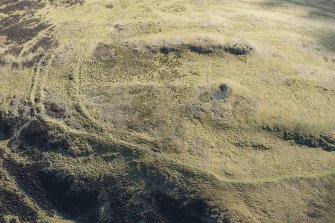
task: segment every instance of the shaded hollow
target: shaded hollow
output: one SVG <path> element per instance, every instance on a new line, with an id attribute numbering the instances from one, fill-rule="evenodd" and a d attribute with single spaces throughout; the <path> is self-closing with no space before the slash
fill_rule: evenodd
<path id="1" fill-rule="evenodd" d="M 215 222 L 214 217 L 211 217 L 209 213 L 209 208 L 208 204 L 204 201 L 200 199 L 189 199 L 191 200 L 183 199 L 178 199 L 172 196 L 167 195 L 162 193 L 158 193 L 154 195 L 155 201 L 159 211 L 167 218 L 167 222 L 182 223 L 187 222 L 200 223 Z"/>
<path id="2" fill-rule="evenodd" d="M 81 222 L 95 222 L 98 218 L 98 192 L 86 190 L 82 188 L 77 188 L 73 182 L 69 177 L 60 177 L 53 173 L 50 172 L 41 174 L 41 184 L 45 189 L 47 193 L 47 198 L 56 209 L 64 215 L 69 218 L 77 220 Z"/>

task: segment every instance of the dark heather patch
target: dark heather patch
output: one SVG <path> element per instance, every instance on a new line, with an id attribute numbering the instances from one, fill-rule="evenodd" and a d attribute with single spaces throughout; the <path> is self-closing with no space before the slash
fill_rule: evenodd
<path id="1" fill-rule="evenodd" d="M 291 131 L 285 130 L 279 127 L 264 126 L 263 129 L 270 132 L 273 132 L 278 136 L 284 139 L 285 140 L 291 140 L 295 142 L 296 144 L 306 146 L 310 148 L 321 148 L 326 151 L 331 152 L 335 151 L 335 138 L 330 135 L 324 134 L 314 134 L 304 133 L 298 130 L 294 131 Z"/>
<path id="2" fill-rule="evenodd" d="M 327 135 L 320 135 L 319 144 L 323 149 L 330 152 L 331 151 L 335 151 L 335 138 L 331 136 Z"/>
<path id="3" fill-rule="evenodd" d="M 3 163 L 4 168 L 9 172 L 21 189 L 25 191 L 26 194 L 34 200 L 38 205 L 40 207 L 49 214 L 53 214 L 54 213 L 50 204 L 47 198 L 45 189 L 43 188 L 40 180 L 41 176 L 41 166 L 34 164 L 27 164 L 25 165 L 17 163 L 14 161 L 9 159 L 5 159 Z"/>
<path id="4" fill-rule="evenodd" d="M 297 133 L 292 133 L 285 131 L 284 134 L 284 139 L 287 140 L 294 140 L 296 144 L 307 146 L 311 148 L 316 148 L 320 147 L 324 150 L 330 152 L 335 151 L 335 139 L 330 136 L 322 135 L 314 136 L 316 135 L 309 134 Z"/>
<path id="5" fill-rule="evenodd" d="M 43 36 L 45 37 L 40 38 L 30 50 L 30 52 L 34 53 L 40 48 L 44 50 L 45 51 L 47 51 L 52 48 L 56 48 L 58 45 L 57 41 L 53 38 L 48 36 Z"/>
<path id="6" fill-rule="evenodd" d="M 171 196 L 162 193 L 158 193 L 154 196 L 155 202 L 160 212 L 163 213 L 167 220 L 167 222 L 182 223 L 186 222 L 201 223 L 206 223 L 210 217 L 209 212 L 209 208 L 206 202 L 200 199 L 186 200 L 181 199 L 177 199 Z"/>
<path id="7" fill-rule="evenodd" d="M 66 217 L 83 223 L 98 222 L 107 222 L 124 223 L 138 222 L 143 220 L 143 215 L 147 209 L 144 208 L 148 205 L 145 203 L 137 204 L 133 204 L 131 200 L 133 196 L 125 190 L 127 183 L 120 180 L 115 180 L 115 178 L 111 176 L 106 176 L 100 179 L 82 178 L 74 180 L 72 176 L 63 176 L 56 172 L 44 172 L 41 179 L 42 184 L 46 191 L 48 199 L 61 214 Z M 102 207 L 106 208 L 106 212 L 102 214 Z M 150 221 L 153 222 L 162 222 L 160 221 Z"/>
<path id="8" fill-rule="evenodd" d="M 55 130 L 51 131 L 52 129 L 48 124 L 43 121 L 39 120 L 33 120 L 22 130 L 19 139 L 19 144 L 16 148 L 21 150 L 32 151 L 30 152 L 37 151 L 45 151 L 54 150 L 52 151 L 58 150 L 67 151 L 70 147 L 68 140 L 64 138 L 64 135 L 59 133 Z"/>
<path id="9" fill-rule="evenodd" d="M 2 8 L 0 8 L 0 13 L 8 14 L 13 13 L 16 11 L 26 10 L 34 7 L 34 4 L 36 4 L 36 2 L 30 1 L 22 1 L 14 0 L 9 3 L 3 2 L 0 6 L 6 6 Z"/>
<path id="10" fill-rule="evenodd" d="M 125 222 L 129 223 L 134 222 L 165 222 L 160 215 L 156 211 L 152 203 L 152 198 L 145 196 L 143 190 L 140 195 L 134 195 L 126 190 L 134 182 L 130 182 L 124 179 L 116 179 L 111 176 L 104 177 L 99 185 L 92 184 L 92 186 L 100 188 L 105 191 L 105 196 L 104 202 L 110 202 L 109 208 L 111 211 L 109 217 L 103 222 Z"/>
<path id="11" fill-rule="evenodd" d="M 37 55 L 30 59 L 26 60 L 23 61 L 22 64 L 23 67 L 30 68 L 34 67 L 34 65 L 35 65 L 40 61 L 43 56 L 43 54 L 37 54 Z"/>
<path id="12" fill-rule="evenodd" d="M 48 100 L 43 104 L 45 105 L 46 113 L 49 116 L 56 118 L 64 118 L 66 117 L 67 109 L 65 104 L 53 101 Z"/>
<path id="13" fill-rule="evenodd" d="M 114 46 L 110 44 L 99 43 L 95 49 L 94 56 L 104 62 L 116 59 L 117 55 L 116 55 L 115 51 L 119 52 L 120 50 L 125 53 L 126 52 L 130 54 L 136 54 L 136 57 L 142 56 L 146 57 L 155 54 L 160 53 L 166 55 L 173 53 L 180 56 L 180 53 L 188 51 L 199 54 L 205 55 L 209 55 L 213 54 L 220 55 L 227 53 L 235 55 L 235 56 L 251 54 L 255 49 L 249 45 L 243 44 L 236 44 L 232 45 L 226 44 L 227 45 L 217 44 L 196 44 L 198 43 L 190 44 L 180 44 L 159 46 L 153 45 L 144 45 L 144 47 L 135 46 L 131 44 L 126 44 L 122 46 Z"/>
<path id="14" fill-rule="evenodd" d="M 245 55 L 249 54 L 255 50 L 253 47 L 246 45 L 240 45 L 236 44 L 232 46 L 220 46 L 220 48 L 224 51 L 234 55 Z"/>
<path id="15" fill-rule="evenodd" d="M 17 98 L 11 98 L 13 99 L 8 99 L 10 100 L 9 113 L 5 113 L 4 111 L 0 110 L 0 140 L 6 140 L 11 138 L 14 136 L 15 132 L 18 127 L 23 125 L 31 116 L 30 115 L 30 109 L 31 109 L 25 101 L 16 99 Z"/>
<path id="16" fill-rule="evenodd" d="M 310 218 L 314 218 L 315 220 L 319 218 L 321 218 L 326 215 L 327 209 L 326 207 L 319 204 L 315 202 L 311 201 L 310 201 L 307 206 L 306 215 L 310 217 Z"/>
<path id="17" fill-rule="evenodd" d="M 0 6 L 1 6 L 0 13 L 4 13 L 6 17 L 0 20 L 0 35 L 6 36 L 6 40 L 5 44 L 8 49 L 2 56 L 9 55 L 18 56 L 22 50 L 22 45 L 36 38 L 36 44 L 27 52 L 22 53 L 23 65 L 25 67 L 33 67 L 36 62 L 36 55 L 28 55 L 30 53 L 34 53 L 40 48 L 46 51 L 57 47 L 58 45 L 56 40 L 52 36 L 52 28 L 50 28 L 51 24 L 45 22 L 39 17 L 35 16 L 37 11 L 45 6 L 44 1 L 34 0 L 15 0 L 11 1 L 1 1 Z M 46 30 L 49 29 L 47 36 L 40 38 L 38 37 L 41 32 Z M 12 68 L 17 68 L 21 66 L 18 63 L 12 64 Z M 33 59 L 28 59 L 32 57 L 33 56 Z M 6 63 L 5 58 L 4 61 Z"/>
<path id="18" fill-rule="evenodd" d="M 177 47 L 163 47 L 161 48 L 160 49 L 160 53 L 164 54 L 168 54 L 172 52 L 180 52 L 181 49 Z"/>
<path id="19" fill-rule="evenodd" d="M 133 188 L 135 184 L 138 185 L 137 180 L 130 177 L 131 176 L 116 177 L 112 175 L 107 175 L 97 178 L 87 177 L 82 175 L 77 177 L 55 170 L 51 171 L 46 169 L 46 167 L 38 164 L 20 164 L 7 158 L 3 163 L 5 168 L 15 180 L 17 184 L 38 206 L 51 215 L 57 210 L 60 215 L 75 221 L 84 223 L 97 222 L 129 223 L 136 222 L 168 223 L 189 222 L 199 223 L 206 222 L 216 222 L 216 218 L 210 215 L 210 209 L 207 203 L 201 198 L 187 197 L 186 191 L 184 196 L 173 196 L 160 191 L 150 192 L 144 189 L 135 195 L 129 188 Z M 161 185 L 166 185 L 165 180 L 155 175 L 153 181 L 150 181 L 154 188 L 160 188 Z M 35 219 L 26 220 L 30 213 L 20 212 L 16 212 L 16 215 L 23 219 L 23 222 L 36 222 Z M 13 209 L 19 207 L 14 203 L 10 203 L 8 208 Z"/>
<path id="20" fill-rule="evenodd" d="M 21 1 L 17 1 L 13 4 L 4 5 L 7 6 L 2 9 L 4 14 L 8 16 L 0 21 L 0 34 L 6 36 L 9 40 L 14 42 L 20 44 L 24 43 L 30 40 L 34 37 L 41 31 L 47 28 L 49 25 L 41 22 L 41 19 L 34 18 L 34 15 L 37 10 L 45 6 L 45 5 L 42 1 L 28 0 Z M 24 10 L 23 13 L 17 13 L 16 7 L 18 7 L 18 10 Z"/>
<path id="21" fill-rule="evenodd" d="M 116 53 L 115 53 L 113 48 L 112 45 L 105 44 L 100 42 L 94 51 L 94 56 L 100 60 L 103 61 L 112 61 L 116 59 Z"/>
<path id="22" fill-rule="evenodd" d="M 94 190 L 89 191 L 84 189 L 82 189 L 75 185 L 72 179 L 68 177 L 60 177 L 55 173 L 49 173 L 43 172 L 41 175 L 41 183 L 43 187 L 47 192 L 47 198 L 54 206 L 58 211 L 67 217 L 73 219 L 77 220 L 81 222 L 96 222 L 98 218 L 98 192 Z"/>
<path id="23" fill-rule="evenodd" d="M 18 0 L 2 0 L 0 6 L 1 6 L 7 5 L 14 2 L 18 2 Z"/>
<path id="24" fill-rule="evenodd" d="M 116 178 L 112 176 L 106 176 L 96 179 L 84 177 L 75 178 L 61 174 L 56 171 L 42 173 L 41 183 L 47 194 L 47 198 L 57 210 L 62 215 L 70 219 L 85 223 L 92 222 L 111 222 L 116 223 L 149 222 L 157 223 L 182 222 L 192 222 L 199 223 L 206 222 L 211 218 L 209 214 L 209 208 L 206 202 L 200 199 L 191 199 L 175 198 L 160 192 L 153 194 L 148 194 L 144 191 L 139 194 L 135 195 L 127 191 L 130 185 L 136 182 L 130 182 L 124 178 Z"/>
<path id="25" fill-rule="evenodd" d="M 189 50 L 192 52 L 194 52 L 200 54 L 209 54 L 214 52 L 213 48 L 211 46 L 207 46 L 193 45 L 188 45 Z"/>
<path id="26" fill-rule="evenodd" d="M 21 133 L 20 138 L 22 142 L 30 146 L 35 146 L 40 147 L 46 145 L 48 142 L 49 137 L 48 132 L 50 129 L 48 125 L 38 120 L 34 120 L 29 123 L 27 127 L 22 130 Z"/>
<path id="27" fill-rule="evenodd" d="M 6 51 L 5 50 L 5 54 L 10 54 L 16 56 L 18 56 L 21 52 L 23 48 L 22 46 L 13 46 L 13 47 Z"/>
<path id="28" fill-rule="evenodd" d="M 11 65 L 11 68 L 14 69 L 18 69 L 20 67 L 19 63 L 15 62 L 14 61 Z"/>
<path id="29" fill-rule="evenodd" d="M 15 43 L 21 44 L 25 43 L 33 38 L 38 35 L 38 33 L 44 30 L 50 26 L 49 24 L 44 23 L 40 23 L 41 20 L 37 19 L 29 18 L 31 19 L 26 19 L 23 21 L 18 22 L 20 23 L 15 23 L 8 27 L 2 28 L 0 28 L 0 34 L 6 36 L 12 41 L 17 42 Z"/>
<path id="30" fill-rule="evenodd" d="M 82 5 L 84 4 L 84 0 L 50 0 L 48 1 L 52 4 L 50 5 L 59 6 L 65 6 L 65 7 L 69 6 Z"/>
<path id="31" fill-rule="evenodd" d="M 4 222 L 5 220 L 4 219 L 5 215 L 11 215 L 18 216 L 21 222 L 37 222 L 37 214 L 34 210 L 24 203 L 23 199 L 16 194 L 7 190 L 4 188 L 0 188 L 0 222 Z"/>
<path id="32" fill-rule="evenodd" d="M 0 59 L 0 66 L 2 66 L 6 65 L 6 63 L 5 59 L 1 58 Z"/>
<path id="33" fill-rule="evenodd" d="M 19 23 L 19 22 L 21 18 L 22 17 L 18 14 L 14 14 L 12 15 L 11 15 L 7 17 L 0 20 L 0 33 L 3 29 L 4 30 L 9 27 L 13 24 L 15 24 Z"/>
<path id="34" fill-rule="evenodd" d="M 164 54 L 168 54 L 172 52 L 179 52 L 186 48 L 187 49 L 192 52 L 200 54 L 206 54 L 204 55 L 215 53 L 229 53 L 237 56 L 240 55 L 247 55 L 251 53 L 255 50 L 254 48 L 248 45 L 239 44 L 231 45 L 233 46 L 227 45 L 216 44 L 204 45 L 192 44 L 188 44 L 183 46 L 182 45 L 178 46 L 168 47 L 164 47 L 160 48 L 160 53 Z"/>
<path id="35" fill-rule="evenodd" d="M 18 121 L 14 118 L 9 118 L 4 115 L 5 114 L 0 113 L 0 140 L 6 140 L 11 138 L 14 134 L 14 129 L 17 122 Z"/>

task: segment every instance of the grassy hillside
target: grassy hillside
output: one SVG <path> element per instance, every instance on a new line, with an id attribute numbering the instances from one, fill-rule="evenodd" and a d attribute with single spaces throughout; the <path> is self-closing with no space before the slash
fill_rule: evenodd
<path id="1" fill-rule="evenodd" d="M 219 222 L 224 223 L 247 222 L 335 222 L 335 0 L 206 0 L 161 1 L 157 0 L 1 0 L 0 8 L 0 222 L 184 222 Z"/>

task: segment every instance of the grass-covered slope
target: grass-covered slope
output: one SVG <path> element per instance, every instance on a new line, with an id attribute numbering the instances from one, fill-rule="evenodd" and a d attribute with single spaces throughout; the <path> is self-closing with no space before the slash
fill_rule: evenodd
<path id="1" fill-rule="evenodd" d="M 335 2 L 320 0 L 311 1 L 297 0 L 210 0 L 206 1 L 114 0 L 1 0 L 0 8 L 0 222 L 184 222 L 232 222 L 335 222 Z"/>

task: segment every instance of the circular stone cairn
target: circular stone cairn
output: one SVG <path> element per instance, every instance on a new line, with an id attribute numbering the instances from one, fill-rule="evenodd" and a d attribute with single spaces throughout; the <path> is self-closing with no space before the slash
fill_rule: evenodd
<path id="1" fill-rule="evenodd" d="M 223 100 L 229 97 L 231 90 L 231 89 L 227 84 L 223 83 L 221 83 L 219 87 L 220 89 L 220 90 L 215 92 L 212 94 L 212 98 L 218 100 Z"/>

